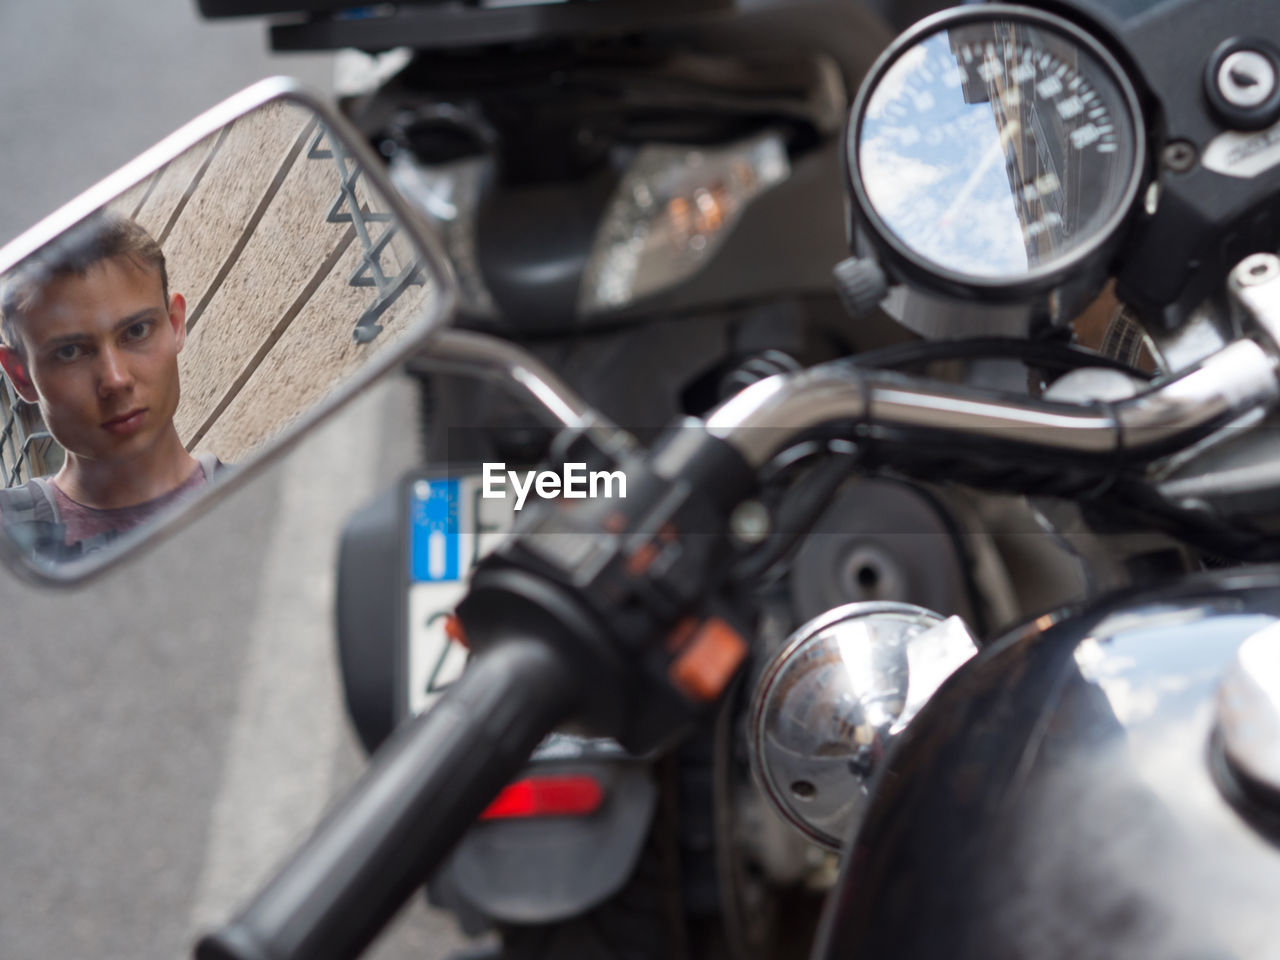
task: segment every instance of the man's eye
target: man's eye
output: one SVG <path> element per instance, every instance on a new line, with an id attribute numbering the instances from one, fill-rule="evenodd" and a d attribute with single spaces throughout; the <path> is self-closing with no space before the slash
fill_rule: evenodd
<path id="1" fill-rule="evenodd" d="M 131 325 L 124 330 L 122 339 L 127 342 L 145 339 L 150 332 L 154 325 L 154 321 L 148 320 L 144 320 Z"/>
<path id="2" fill-rule="evenodd" d="M 54 358 L 63 362 L 71 362 L 80 358 L 83 354 L 83 347 L 77 344 L 65 344 L 54 350 Z"/>

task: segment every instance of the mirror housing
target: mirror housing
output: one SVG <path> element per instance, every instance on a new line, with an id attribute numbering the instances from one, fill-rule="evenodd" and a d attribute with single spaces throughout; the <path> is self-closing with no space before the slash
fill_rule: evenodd
<path id="1" fill-rule="evenodd" d="M 385 177 L 381 162 L 341 116 L 294 80 L 272 77 L 211 108 L 0 250 L 0 561 L 41 584 L 72 584 L 98 574 L 211 506 L 381 376 L 421 348 L 453 313 L 455 280 L 435 241 Z"/>

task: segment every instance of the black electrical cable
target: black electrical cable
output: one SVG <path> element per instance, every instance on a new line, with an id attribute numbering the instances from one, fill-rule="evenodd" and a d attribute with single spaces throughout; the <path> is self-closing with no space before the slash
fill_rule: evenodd
<path id="1" fill-rule="evenodd" d="M 918 483 L 907 484 L 910 490 L 930 504 L 943 526 L 957 556 L 964 558 L 962 577 L 971 612 L 972 628 L 980 644 L 985 644 L 989 639 L 991 627 L 986 606 L 974 573 L 976 565 L 964 532 L 956 518 L 936 491 Z"/>
<path id="2" fill-rule="evenodd" d="M 1183 543 L 1221 558 L 1248 563 L 1274 562 L 1280 559 L 1280 539 L 1260 531 L 1242 528 L 1210 515 L 1180 506 L 1162 497 L 1140 480 L 1136 479 L 1128 482 L 1117 483 L 1107 498 L 1096 502 L 1092 507 L 1104 516 L 1111 516 L 1127 526 L 1158 530 Z"/>
<path id="3" fill-rule="evenodd" d="M 831 452 L 825 447 L 821 450 L 825 455 L 786 490 L 773 511 L 771 533 L 765 541 L 738 561 L 730 577 L 738 585 L 759 583 L 765 579 L 776 566 L 790 556 L 830 504 L 833 496 L 857 464 L 857 455 L 847 451 Z"/>

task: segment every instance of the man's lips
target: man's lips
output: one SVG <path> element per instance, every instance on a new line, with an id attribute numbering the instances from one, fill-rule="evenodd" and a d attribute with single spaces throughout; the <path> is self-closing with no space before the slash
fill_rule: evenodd
<path id="1" fill-rule="evenodd" d="M 141 427 L 147 410 L 146 408 L 137 408 L 101 423 L 102 428 L 116 435 L 129 435 Z"/>

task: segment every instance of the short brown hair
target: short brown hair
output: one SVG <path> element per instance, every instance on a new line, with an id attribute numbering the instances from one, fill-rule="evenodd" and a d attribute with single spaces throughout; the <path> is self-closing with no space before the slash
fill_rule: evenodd
<path id="1" fill-rule="evenodd" d="M 18 350 L 22 347 L 15 322 L 35 305 L 45 287 L 55 280 L 69 276 L 83 276 L 96 264 L 108 259 L 127 258 L 138 268 L 158 270 L 164 302 L 168 304 L 168 280 L 164 254 L 159 245 L 144 228 L 129 218 L 105 210 L 97 212 L 23 260 L 0 280 L 0 335 L 6 345 Z"/>

